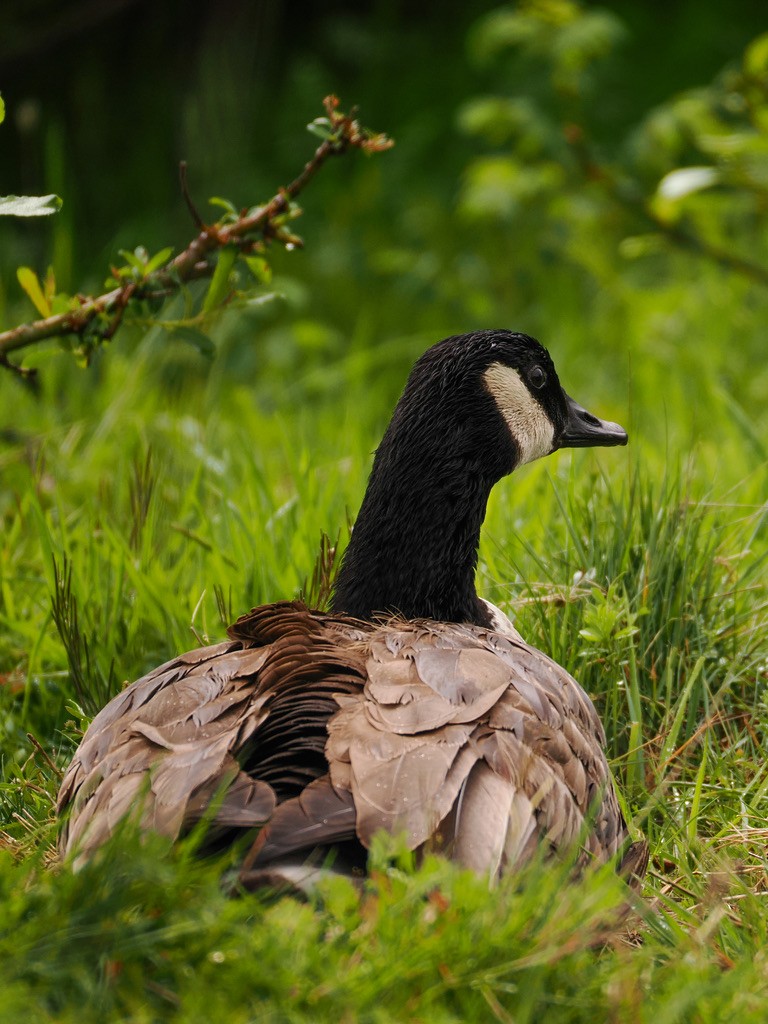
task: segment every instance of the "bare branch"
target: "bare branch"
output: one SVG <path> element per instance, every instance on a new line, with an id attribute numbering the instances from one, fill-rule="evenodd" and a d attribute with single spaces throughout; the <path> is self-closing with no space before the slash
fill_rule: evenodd
<path id="1" fill-rule="evenodd" d="M 190 281 L 211 276 L 216 262 L 210 258 L 214 252 L 228 245 L 234 245 L 246 254 L 261 249 L 264 243 L 273 240 L 283 245 L 298 246 L 302 241 L 276 222 L 329 158 L 341 155 L 354 147 L 369 152 L 383 151 L 393 144 L 386 136 L 374 134 L 361 127 L 353 113 L 345 114 L 339 111 L 337 98 L 330 96 L 324 102 L 327 116 L 314 122 L 313 127 L 326 136 L 299 175 L 286 187 L 282 188 L 264 205 L 244 212 L 234 221 L 222 221 L 206 226 L 193 204 L 187 188 L 185 164 L 180 170 L 182 195 L 200 232 L 185 249 L 164 266 L 152 271 L 139 280 L 131 279 L 98 297 L 78 297 L 81 307 L 0 332 L 0 365 L 24 375 L 28 372 L 7 360 L 9 353 L 23 349 L 50 338 L 84 334 L 96 318 L 103 315 L 111 318 L 110 322 L 96 333 L 99 340 L 107 340 L 114 335 L 130 305 L 146 299 L 169 296 Z"/>

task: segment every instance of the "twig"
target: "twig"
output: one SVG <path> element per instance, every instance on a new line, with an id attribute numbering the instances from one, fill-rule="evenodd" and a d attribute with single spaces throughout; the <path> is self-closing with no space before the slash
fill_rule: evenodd
<path id="1" fill-rule="evenodd" d="M 63 773 L 60 770 L 55 764 L 47 752 L 40 743 L 33 733 L 27 731 L 27 737 L 35 748 L 37 752 L 41 755 L 55 775 L 59 778 L 61 778 Z"/>
<path id="2" fill-rule="evenodd" d="M 7 369 L 19 377 L 26 384 L 36 390 L 38 386 L 37 375 L 38 372 L 36 368 L 26 368 L 10 362 L 4 352 L 0 350 L 0 367 Z"/>
<path id="3" fill-rule="evenodd" d="M 339 111 L 337 98 L 329 95 L 324 102 L 327 117 L 321 121 L 327 128 L 327 136 L 300 173 L 287 187 L 281 188 L 265 205 L 243 213 L 234 221 L 206 226 L 193 204 L 187 186 L 185 164 L 180 171 L 182 194 L 199 231 L 197 237 L 167 265 L 149 273 L 139 281 L 132 279 L 97 297 L 80 297 L 80 308 L 21 325 L 0 334 L 0 365 L 28 378 L 32 372 L 9 362 L 7 355 L 50 338 L 84 334 L 96 318 L 103 314 L 114 317 L 97 335 L 99 340 L 111 338 L 119 325 L 129 303 L 169 295 L 191 280 L 212 276 L 216 264 L 208 258 L 214 251 L 233 244 L 247 254 L 263 244 L 261 239 L 274 239 L 284 245 L 297 246 L 301 241 L 276 222 L 330 157 L 341 155 L 353 148 L 375 153 L 389 148 L 393 143 L 383 135 L 373 134 L 362 128 L 352 113 L 348 115 Z"/>
<path id="4" fill-rule="evenodd" d="M 205 225 L 191 197 L 188 186 L 187 165 L 187 161 L 181 161 L 179 167 L 180 184 L 183 196 L 193 221 L 200 230 L 204 229 Z"/>

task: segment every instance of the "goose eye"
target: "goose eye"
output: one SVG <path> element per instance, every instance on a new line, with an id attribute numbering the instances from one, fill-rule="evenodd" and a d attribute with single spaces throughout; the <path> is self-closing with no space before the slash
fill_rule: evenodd
<path id="1" fill-rule="evenodd" d="M 547 373 L 539 366 L 534 366 L 528 375 L 528 381 L 535 389 L 541 389 L 547 383 Z"/>

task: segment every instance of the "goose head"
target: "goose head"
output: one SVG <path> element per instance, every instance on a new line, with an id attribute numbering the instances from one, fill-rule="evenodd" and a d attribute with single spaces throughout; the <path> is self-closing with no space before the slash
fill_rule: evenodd
<path id="1" fill-rule="evenodd" d="M 495 483 L 521 465 L 568 447 L 614 446 L 627 444 L 627 434 L 618 424 L 593 416 L 564 391 L 548 351 L 534 338 L 505 330 L 487 330 L 445 339 L 428 350 L 415 365 L 376 454 L 366 493 L 339 573 L 332 608 L 366 619 L 388 614 L 490 625 L 488 606 L 477 597 L 474 584 L 479 536 L 489 494 Z"/>

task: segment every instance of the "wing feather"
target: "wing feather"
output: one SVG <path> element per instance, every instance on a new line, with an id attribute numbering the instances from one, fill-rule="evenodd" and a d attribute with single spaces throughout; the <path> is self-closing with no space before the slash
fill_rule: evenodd
<path id="1" fill-rule="evenodd" d="M 181 655 L 129 686 L 95 717 L 62 782 L 57 807 L 67 813 L 60 848 L 86 858 L 108 838 L 126 816 L 173 839 L 205 818 L 214 844 L 225 842 L 238 830 L 259 830 L 243 871 L 250 884 L 280 876 L 294 878 L 303 858 L 315 850 L 344 849 L 340 863 L 359 863 L 378 829 L 403 834 L 413 850 L 438 849 L 470 868 L 496 876 L 525 863 L 539 846 L 556 850 L 580 844 L 585 859 L 604 861 L 627 847 L 628 836 L 604 754 L 605 734 L 591 700 L 566 671 L 516 636 L 478 627 L 421 620 L 373 624 L 309 611 L 299 603 L 285 602 L 252 610 L 230 629 L 230 641 Z M 643 877 L 648 848 L 637 843 L 623 854 L 622 870 L 631 881 Z"/>
<path id="2" fill-rule="evenodd" d="M 616 854 L 629 836 L 617 803 L 603 749 L 605 734 L 591 701 L 567 672 L 540 652 L 518 640 L 469 626 L 392 622 L 367 644 L 366 682 L 362 695 L 338 699 L 339 710 L 329 723 L 326 753 L 334 786 L 351 792 L 357 812 L 357 835 L 366 846 L 377 829 L 404 833 L 411 848 L 439 847 L 467 866 L 497 874 L 525 862 L 541 842 L 553 850 L 584 844 L 585 854 L 602 861 Z"/>

